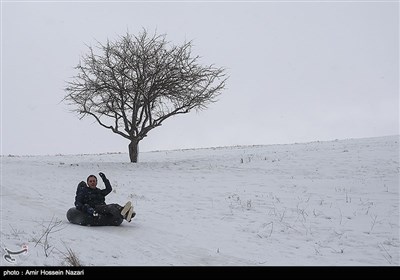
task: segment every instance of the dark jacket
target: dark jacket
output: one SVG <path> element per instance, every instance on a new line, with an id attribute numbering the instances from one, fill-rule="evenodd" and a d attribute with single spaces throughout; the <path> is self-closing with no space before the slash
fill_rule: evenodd
<path id="1" fill-rule="evenodd" d="M 105 205 L 105 198 L 112 190 L 111 184 L 108 179 L 103 180 L 106 187 L 105 189 L 101 189 L 97 188 L 93 189 L 87 186 L 87 184 L 82 180 L 78 185 L 75 198 L 75 207 L 80 210 L 87 213 L 89 208 L 93 208 L 97 205 Z"/>

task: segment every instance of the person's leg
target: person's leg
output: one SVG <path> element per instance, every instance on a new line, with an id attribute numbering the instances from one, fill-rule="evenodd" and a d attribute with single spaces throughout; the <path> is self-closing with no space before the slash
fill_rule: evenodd
<path id="1" fill-rule="evenodd" d="M 120 209 L 123 207 L 117 204 L 110 204 L 108 205 L 99 205 L 95 207 L 95 210 L 99 215 L 98 219 L 100 224 L 107 225 L 112 225 L 117 226 L 121 224 L 124 218 L 120 213 Z"/>
<path id="2" fill-rule="evenodd" d="M 108 208 L 110 213 L 113 217 L 113 222 L 114 220 L 115 225 L 120 225 L 122 222 L 124 218 L 122 214 L 121 216 L 121 212 L 123 208 L 121 205 L 117 204 L 111 204 L 107 205 L 107 209 Z"/>
<path id="3" fill-rule="evenodd" d="M 131 220 L 136 214 L 134 210 L 131 202 L 127 202 L 123 208 L 121 205 L 117 204 L 100 205 L 95 207 L 95 211 L 102 215 L 110 215 L 114 217 L 120 219 L 118 218 L 126 219 L 129 223 Z"/>
<path id="4" fill-rule="evenodd" d="M 122 217 L 121 212 L 121 211 L 123 207 L 121 205 L 114 203 L 116 204 L 109 204 L 107 205 L 110 213 L 114 216 L 117 217 Z"/>
<path id="5" fill-rule="evenodd" d="M 100 214 L 103 215 L 111 215 L 115 217 L 122 217 L 121 212 L 122 206 L 121 206 L 117 204 L 108 204 L 106 205 L 98 205 L 95 207 L 95 211 Z"/>

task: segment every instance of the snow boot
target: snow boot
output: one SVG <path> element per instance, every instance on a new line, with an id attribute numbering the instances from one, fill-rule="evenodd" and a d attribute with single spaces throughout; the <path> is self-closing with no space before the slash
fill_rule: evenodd
<path id="1" fill-rule="evenodd" d="M 127 220 L 125 221 L 131 222 L 132 218 L 137 214 L 133 211 L 133 205 L 129 210 L 129 212 L 127 214 L 125 219 Z"/>
<path id="2" fill-rule="evenodd" d="M 125 216 L 129 211 L 132 206 L 132 204 L 129 200 L 125 205 L 121 211 L 121 215 L 125 218 Z"/>

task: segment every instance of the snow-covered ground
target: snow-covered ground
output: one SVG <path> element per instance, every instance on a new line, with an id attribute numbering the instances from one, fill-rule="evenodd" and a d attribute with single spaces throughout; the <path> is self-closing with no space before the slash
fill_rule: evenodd
<path id="1" fill-rule="evenodd" d="M 93 266 L 399 266 L 399 135 L 386 137 L 303 143 L 288 145 L 246 146 L 150 152 L 141 153 L 138 164 L 129 163 L 127 154 L 69 155 L 47 156 L 1 156 L 1 228 L 2 266 L 59 266 L 70 265 L 65 259 L 69 250 L 75 253 L 81 265 Z M 106 198 L 106 202 L 123 204 L 131 199 L 138 215 L 128 224 L 125 220 L 120 227 L 88 227 L 71 224 L 66 220 L 66 211 L 73 206 L 77 184 L 91 174 L 106 173 L 114 189 Z M 14 262 L 5 256 L 5 249 L 16 251 L 20 250 L 27 247 L 27 253 L 13 255 Z M 100 179 L 98 187 L 105 188 Z"/>

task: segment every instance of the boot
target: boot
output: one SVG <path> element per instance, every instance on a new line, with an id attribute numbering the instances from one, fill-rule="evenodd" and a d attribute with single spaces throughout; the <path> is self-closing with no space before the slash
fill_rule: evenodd
<path id="1" fill-rule="evenodd" d="M 128 212 L 125 218 L 127 220 L 125 221 L 131 222 L 132 219 L 136 214 L 133 209 L 133 207 L 131 207 Z"/>
<path id="2" fill-rule="evenodd" d="M 129 211 L 132 206 L 132 204 L 129 200 L 125 205 L 121 211 L 121 215 L 125 218 L 125 216 Z"/>

